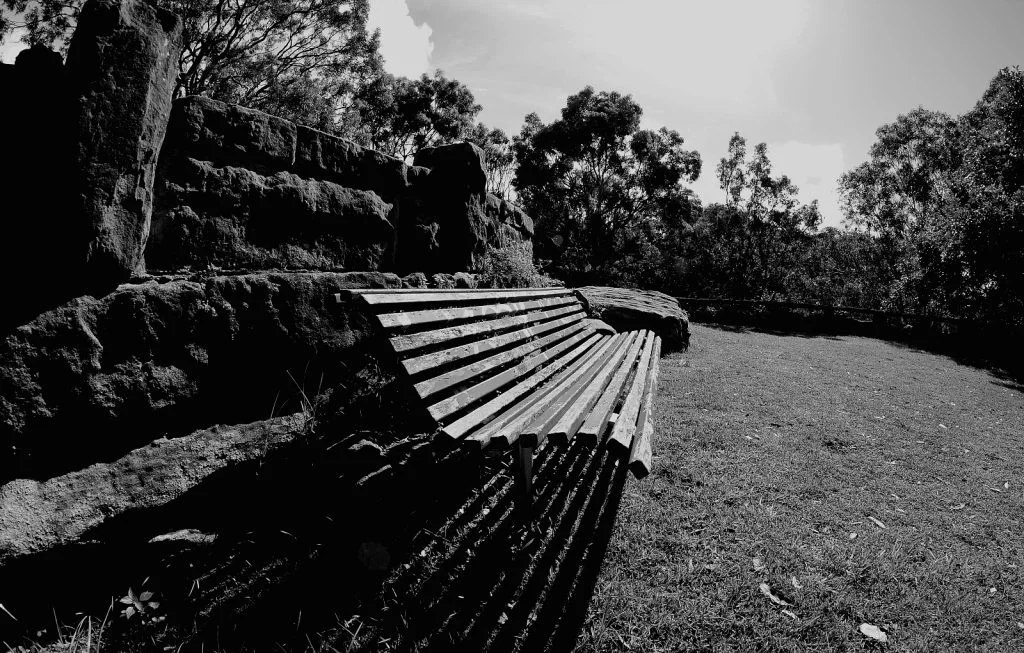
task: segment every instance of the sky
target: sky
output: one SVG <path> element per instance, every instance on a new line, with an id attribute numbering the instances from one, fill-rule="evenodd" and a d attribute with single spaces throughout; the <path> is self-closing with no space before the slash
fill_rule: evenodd
<path id="1" fill-rule="evenodd" d="M 876 128 L 919 106 L 959 115 L 972 107 L 1000 67 L 1024 64 L 1024 0 L 628 0 L 371 0 L 371 24 L 381 29 L 382 51 L 390 73 L 412 77 L 438 69 L 468 85 L 483 108 L 479 119 L 512 135 L 519 131 L 527 114 L 535 111 L 546 123 L 556 119 L 568 96 L 591 84 L 596 90 L 628 93 L 644 108 L 643 128 L 674 128 L 703 158 L 703 173 L 692 186 L 705 203 L 724 199 L 713 172 L 734 131 L 747 138 L 748 148 L 765 141 L 776 174 L 786 174 L 801 188 L 801 201 L 819 200 L 825 224 L 838 225 L 841 219 L 836 188 L 838 176 L 866 159 Z M 20 44 L 0 45 L 0 61 L 12 62 Z"/>
<path id="2" fill-rule="evenodd" d="M 825 224 L 840 224 L 836 181 L 840 175 L 866 159 L 876 128 L 919 106 L 958 115 L 972 108 L 1000 67 L 1024 64 L 1024 0 L 629 0 L 371 0 L 371 24 L 380 28 L 386 68 L 395 75 L 414 76 L 438 69 L 468 85 L 483 108 L 479 120 L 517 134 L 527 113 L 536 112 L 546 123 L 558 118 L 567 98 L 589 84 L 597 90 L 631 94 L 644 110 L 643 128 L 674 128 L 703 158 L 703 173 L 692 186 L 706 204 L 724 199 L 713 172 L 734 131 L 747 138 L 748 149 L 765 141 L 775 174 L 787 174 L 800 188 L 801 201 L 819 200 Z"/>

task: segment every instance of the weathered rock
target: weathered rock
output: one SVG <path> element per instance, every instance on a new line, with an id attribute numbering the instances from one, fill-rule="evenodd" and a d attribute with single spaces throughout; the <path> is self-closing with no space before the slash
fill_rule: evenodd
<path id="1" fill-rule="evenodd" d="M 610 335 L 614 335 L 618 333 L 616 329 L 605 322 L 601 320 L 593 318 L 586 318 L 584 321 L 587 326 L 598 333 Z"/>
<path id="2" fill-rule="evenodd" d="M 112 459 L 159 436 L 181 434 L 217 423 L 239 423 L 302 408 L 301 386 L 309 399 L 344 373 L 346 361 L 366 355 L 373 348 L 372 324 L 358 305 L 334 303 L 334 295 L 345 288 L 401 288 L 398 276 L 378 273 L 273 273 L 215 277 L 200 281 L 183 280 L 122 286 L 104 298 L 81 297 L 10 332 L 0 343 L 0 481 L 15 477 L 46 478 L 99 461 Z"/>
<path id="3" fill-rule="evenodd" d="M 431 276 L 431 287 L 441 289 L 454 289 L 456 286 L 454 276 L 450 274 L 442 273 L 437 273 Z"/>
<path id="4" fill-rule="evenodd" d="M 393 206 L 385 203 L 375 193 L 342 187 L 331 182 L 306 179 L 284 171 L 267 176 L 240 167 L 214 167 L 210 162 L 189 159 L 173 159 L 160 165 L 162 174 L 146 257 L 147 265 L 153 269 L 203 268 L 209 265 L 233 269 L 270 269 L 279 268 L 375 270 L 389 266 L 395 231 L 387 217 Z"/>
<path id="5" fill-rule="evenodd" d="M 688 318 L 675 299 L 668 295 L 655 291 L 616 288 L 601 286 L 585 286 L 575 290 L 586 306 L 590 316 L 605 321 L 619 331 L 625 331 L 637 329 L 650 329 L 655 331 L 663 338 L 664 348 L 668 350 L 687 347 L 689 342 Z"/>
<path id="6" fill-rule="evenodd" d="M 464 272 L 458 272 L 451 276 L 453 276 L 454 283 L 456 288 L 471 289 L 476 288 L 478 285 L 477 280 L 474 275 Z"/>
<path id="7" fill-rule="evenodd" d="M 392 203 L 405 193 L 407 185 L 407 166 L 401 160 L 361 146 L 341 138 L 303 126 L 299 126 L 295 170 L 299 174 L 313 178 L 329 180 L 347 187 L 371 191 Z"/>
<path id="8" fill-rule="evenodd" d="M 0 486 L 0 567 L 24 557 L 73 543 L 105 523 L 131 511 L 137 512 L 163 506 L 192 490 L 219 472 L 271 456 L 303 437 L 303 420 L 302 416 L 287 416 L 240 426 L 221 426 L 173 439 L 159 439 L 110 463 L 100 463 L 43 482 L 27 479 L 17 479 Z"/>
<path id="9" fill-rule="evenodd" d="M 404 288 L 417 288 L 422 289 L 428 287 L 427 279 L 423 272 L 416 272 L 402 277 L 402 284 Z"/>
<path id="10" fill-rule="evenodd" d="M 161 154 L 162 159 L 191 158 L 211 162 L 218 166 L 233 166 L 266 173 L 291 170 L 295 161 L 297 146 L 297 126 L 290 121 L 255 110 L 199 96 L 189 96 L 174 101 L 167 130 L 166 142 Z"/>
<path id="11" fill-rule="evenodd" d="M 73 183 L 80 215 L 73 218 L 82 221 L 84 241 L 79 255 L 84 282 L 93 290 L 107 290 L 128 279 L 140 266 L 149 231 L 157 157 L 165 134 L 180 49 L 182 24 L 176 15 L 139 0 L 90 0 L 83 7 L 67 54 L 67 74 L 77 111 L 74 162 L 77 170 Z"/>
<path id="12" fill-rule="evenodd" d="M 73 212 L 67 181 L 76 172 L 71 164 L 72 120 L 63 61 L 58 53 L 38 45 L 20 52 L 14 65 L 0 65 L 0 124 L 5 126 L 3 148 L 6 155 L 0 158 L 0 197 L 4 198 L 4 233 L 0 240 L 0 276 L 8 280 L 17 274 L 18 282 L 7 284 L 3 309 L 0 313 L 0 330 L 15 325 L 77 294 L 73 288 L 80 274 L 69 275 L 66 266 L 71 259 L 80 255 L 84 239 Z"/>

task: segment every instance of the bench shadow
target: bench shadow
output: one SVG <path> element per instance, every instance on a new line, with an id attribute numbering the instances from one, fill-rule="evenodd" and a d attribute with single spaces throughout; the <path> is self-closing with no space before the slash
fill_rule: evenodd
<path id="1" fill-rule="evenodd" d="M 106 616 L 104 642 L 113 650 L 149 650 L 286 651 L 569 651 L 580 633 L 618 512 L 628 468 L 603 450 L 575 442 L 565 447 L 543 447 L 535 460 L 534 508 L 528 512 L 516 503 L 510 452 L 488 457 L 456 451 L 408 465 L 390 474 L 301 452 L 243 473 L 212 479 L 194 493 L 159 510 L 126 517 L 93 534 L 89 544 L 40 559 L 4 574 L 6 587 L 24 588 L 16 605 L 5 596 L 5 605 L 19 616 L 21 628 L 0 633 L 9 646 L 40 640 L 37 630 L 57 621 L 73 626 L 83 614 L 92 614 L 96 625 Z M 123 618 L 118 600 L 128 588 L 152 590 L 161 603 L 158 622 Z M 215 543 L 203 545 L 145 544 L 152 534 L 187 527 L 219 535 Z M 48 579 L 60 579 L 58 594 Z"/>

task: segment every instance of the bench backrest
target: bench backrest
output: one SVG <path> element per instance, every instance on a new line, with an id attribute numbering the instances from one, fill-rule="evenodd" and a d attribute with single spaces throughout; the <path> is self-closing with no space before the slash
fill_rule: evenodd
<path id="1" fill-rule="evenodd" d="M 509 290 L 371 290 L 350 292 L 363 300 L 377 316 L 403 368 L 409 375 L 415 392 L 426 404 L 429 413 L 447 435 L 461 439 L 609 338 L 586 325 L 584 309 L 573 291 L 558 288 Z"/>

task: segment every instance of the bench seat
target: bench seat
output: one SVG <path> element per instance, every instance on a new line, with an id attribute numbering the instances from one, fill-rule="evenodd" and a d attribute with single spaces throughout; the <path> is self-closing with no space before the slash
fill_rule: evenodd
<path id="1" fill-rule="evenodd" d="M 533 451 L 547 442 L 562 446 L 575 438 L 593 446 L 603 443 L 627 458 L 630 471 L 640 479 L 651 471 L 652 404 L 657 382 L 661 340 L 653 331 L 643 330 L 614 334 L 598 333 L 588 324 L 583 306 L 573 290 L 555 288 L 495 290 L 353 290 L 346 293 L 361 300 L 378 321 L 414 391 L 436 425 L 440 438 L 465 447 L 512 447 L 519 451 L 526 476 Z"/>

